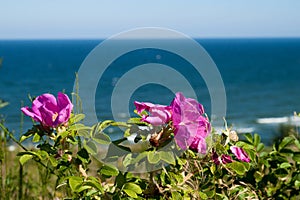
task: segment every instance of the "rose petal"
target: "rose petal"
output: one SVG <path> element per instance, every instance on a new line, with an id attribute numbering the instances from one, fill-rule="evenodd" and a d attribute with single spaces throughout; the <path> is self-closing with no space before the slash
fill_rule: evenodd
<path id="1" fill-rule="evenodd" d="M 233 154 L 240 160 L 246 162 L 250 162 L 250 159 L 248 155 L 244 150 L 244 149 L 241 148 L 236 146 L 231 146 L 230 149 Z"/>

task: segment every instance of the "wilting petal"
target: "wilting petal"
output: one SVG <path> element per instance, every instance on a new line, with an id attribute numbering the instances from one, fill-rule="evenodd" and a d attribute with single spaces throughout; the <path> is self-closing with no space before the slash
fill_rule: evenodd
<path id="1" fill-rule="evenodd" d="M 244 150 L 244 149 L 241 148 L 236 146 L 231 146 L 230 149 L 233 154 L 240 160 L 246 162 L 250 162 L 250 159 L 248 155 Z"/>
<path id="2" fill-rule="evenodd" d="M 220 163 L 219 157 L 215 151 L 213 151 L 212 154 L 212 159 L 216 165 L 219 165 Z"/>
<path id="3" fill-rule="evenodd" d="M 230 155 L 225 155 L 224 153 L 221 157 L 222 162 L 223 164 L 232 163 L 232 159 Z"/>
<path id="4" fill-rule="evenodd" d="M 149 111 L 150 107 L 153 107 L 154 105 L 154 104 L 146 102 L 142 102 L 134 101 L 134 106 L 135 104 L 136 109 L 139 114 L 144 111 L 144 110 Z"/>
<path id="5" fill-rule="evenodd" d="M 195 150 L 200 153 L 205 154 L 206 152 L 206 143 L 205 138 L 202 138 L 201 136 L 197 136 L 193 139 L 195 140 L 190 144 L 190 149 Z"/>
<path id="6" fill-rule="evenodd" d="M 149 115 L 143 115 L 142 117 L 142 121 L 149 123 L 153 125 L 162 125 L 168 123 L 169 120 L 170 122 L 171 116 L 171 107 L 162 105 L 149 103 L 145 102 L 139 102 L 135 101 L 134 103 L 136 107 L 136 109 L 139 114 L 143 112 L 144 111 L 148 111 L 149 113 Z"/>

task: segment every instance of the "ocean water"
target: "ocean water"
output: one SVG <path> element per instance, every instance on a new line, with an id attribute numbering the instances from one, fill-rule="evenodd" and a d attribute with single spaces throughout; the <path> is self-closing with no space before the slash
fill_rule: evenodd
<path id="1" fill-rule="evenodd" d="M 278 134 L 278 129 L 281 124 L 291 123 L 296 125 L 300 125 L 300 119 L 291 117 L 295 111 L 300 111 L 300 38 L 293 38 L 285 39 L 196 39 L 209 54 L 216 64 L 221 75 L 225 86 L 227 99 L 227 113 L 226 118 L 229 125 L 233 125 L 239 132 L 258 132 L 262 137 L 263 141 L 268 142 Z M 0 98 L 11 103 L 6 107 L 1 109 L 0 113 L 5 119 L 5 125 L 17 135 L 29 129 L 32 121 L 26 116 L 21 130 L 20 121 L 21 116 L 20 109 L 21 105 L 31 105 L 27 95 L 36 96 L 46 92 L 55 94 L 59 91 L 65 91 L 68 95 L 72 92 L 75 79 L 75 74 L 88 54 L 99 44 L 102 40 L 1 40 L 0 45 L 0 56 L 3 60 L 0 70 Z M 104 77 L 99 80 L 95 100 L 95 108 L 99 120 L 112 118 L 110 103 L 113 90 L 119 79 L 127 72 L 136 66 L 148 63 L 157 63 L 166 65 L 175 69 L 189 81 L 196 93 L 199 101 L 203 104 L 208 114 L 210 114 L 211 102 L 207 87 L 201 77 L 195 73 L 195 69 L 183 59 L 169 52 L 155 49 L 144 49 L 130 52 L 116 59 L 105 72 Z M 173 97 L 173 93 L 168 88 L 154 84 L 148 84 L 138 88 L 130 98 L 129 109 L 133 111 L 133 100 L 150 101 L 156 103 L 169 104 Z M 122 117 L 128 117 L 123 113 L 118 114 Z"/>

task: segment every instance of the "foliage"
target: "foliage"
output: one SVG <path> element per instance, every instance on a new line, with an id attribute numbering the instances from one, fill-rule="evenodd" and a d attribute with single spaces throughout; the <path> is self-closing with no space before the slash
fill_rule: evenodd
<path id="1" fill-rule="evenodd" d="M 176 135 L 171 116 L 166 120 L 162 120 L 166 112 L 162 116 L 147 108 L 137 113 L 138 117 L 130 119 L 126 122 L 116 122 L 112 120 L 106 120 L 98 123 L 91 127 L 84 125 L 84 114 L 70 114 L 67 123 L 56 124 L 52 127 L 41 123 L 34 123 L 32 128 L 20 136 L 20 140 L 16 140 L 12 132 L 8 131 L 1 122 L 1 129 L 23 149 L 18 153 L 21 170 L 28 168 L 39 173 L 38 180 L 23 172 L 19 174 L 19 180 L 28 186 L 34 194 L 46 199 L 169 199 L 299 199 L 300 175 L 300 142 L 298 137 L 294 135 L 288 135 L 275 142 L 271 149 L 265 148 L 258 134 L 244 134 L 245 140 L 240 140 L 235 131 L 225 125 L 224 129 L 218 134 L 213 128 L 209 135 L 205 137 L 205 154 L 201 145 L 201 151 L 191 145 L 184 150 L 177 144 Z M 123 133 L 123 138 L 113 141 L 106 132 L 109 128 L 113 128 Z M 31 198 L 19 184 L 19 194 L 13 196 L 26 199 Z M 151 116 L 160 116 L 160 124 L 156 125 L 149 123 Z M 36 148 L 30 148 L 24 145 L 25 141 Z M 202 110 L 197 120 L 202 118 Z M 160 104 L 153 107 L 161 109 Z"/>

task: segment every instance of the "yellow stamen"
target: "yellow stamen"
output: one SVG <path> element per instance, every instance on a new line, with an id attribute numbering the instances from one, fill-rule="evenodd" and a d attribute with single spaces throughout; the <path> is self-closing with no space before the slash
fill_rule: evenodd
<path id="1" fill-rule="evenodd" d="M 54 122 L 58 116 L 58 113 L 56 111 L 52 116 L 52 121 Z"/>

